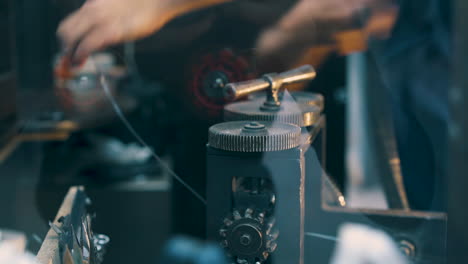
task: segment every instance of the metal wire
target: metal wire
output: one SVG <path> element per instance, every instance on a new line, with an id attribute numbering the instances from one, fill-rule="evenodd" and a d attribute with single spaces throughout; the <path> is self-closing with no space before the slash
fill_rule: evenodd
<path id="1" fill-rule="evenodd" d="M 166 171 L 189 191 L 199 200 L 206 206 L 206 199 L 200 194 L 173 171 L 169 167 L 149 146 L 141 137 L 133 127 L 123 113 L 117 101 L 110 91 L 108 81 L 106 75 L 100 72 L 99 81 L 102 87 L 107 98 L 111 104 L 115 112 L 124 125 L 137 141 L 143 146 L 147 148 L 151 151 L 151 154 L 154 158 L 162 167 Z M 97 67 L 96 63 L 95 65 L 96 69 Z"/>

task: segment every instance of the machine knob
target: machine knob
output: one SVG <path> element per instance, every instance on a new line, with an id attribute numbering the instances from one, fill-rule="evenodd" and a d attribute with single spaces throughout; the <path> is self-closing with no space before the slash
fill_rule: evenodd
<path id="1" fill-rule="evenodd" d="M 261 121 L 236 121 L 234 122 L 227 122 L 214 125 L 209 130 L 209 146 L 220 150 L 239 152 L 265 152 L 287 150 L 299 146 L 301 138 L 301 129 L 297 126 L 291 124 L 281 123 L 276 123 Z"/>

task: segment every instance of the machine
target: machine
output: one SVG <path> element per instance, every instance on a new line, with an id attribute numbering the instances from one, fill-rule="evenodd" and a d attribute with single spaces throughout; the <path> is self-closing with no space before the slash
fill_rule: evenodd
<path id="1" fill-rule="evenodd" d="M 335 244 L 323 240 L 320 235 L 328 237 L 336 237 L 339 226 L 348 222 L 365 224 L 386 231 L 412 263 L 443 263 L 446 253 L 446 217 L 445 213 L 419 212 L 408 209 L 391 208 L 386 210 L 346 209 L 346 200 L 329 176 L 323 172 L 322 148 L 324 143 L 323 131 L 325 127 L 325 119 L 321 114 L 323 103 L 317 95 L 304 93 L 294 94 L 288 99 L 283 87 L 293 82 L 306 81 L 315 78 L 315 70 L 309 66 L 303 66 L 297 69 L 279 74 L 267 74 L 261 79 L 225 85 L 226 98 L 234 99 L 266 89 L 266 96 L 259 96 L 249 100 L 226 105 L 224 115 L 226 122 L 210 127 L 207 155 L 207 233 L 209 239 L 218 240 L 234 263 L 256 264 L 261 263 L 330 263 Z M 390 202 L 401 197 L 388 197 Z"/>

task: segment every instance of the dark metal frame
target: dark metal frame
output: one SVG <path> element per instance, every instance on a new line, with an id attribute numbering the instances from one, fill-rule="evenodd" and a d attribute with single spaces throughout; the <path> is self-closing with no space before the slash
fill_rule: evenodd
<path id="1" fill-rule="evenodd" d="M 453 58 L 454 78 L 453 84 L 449 89 L 449 97 L 451 108 L 451 123 L 449 129 L 449 162 L 447 178 L 448 210 L 449 219 L 448 226 L 448 263 L 468 263 L 468 211 L 465 207 L 466 192 L 468 185 L 468 171 L 467 152 L 468 144 L 466 137 L 468 134 L 468 116 L 467 112 L 468 92 L 468 34 L 467 30 L 468 26 L 468 20 L 465 18 L 468 13 L 468 1 L 464 0 L 455 0 L 453 8 L 454 18 L 453 22 L 454 46 Z"/>

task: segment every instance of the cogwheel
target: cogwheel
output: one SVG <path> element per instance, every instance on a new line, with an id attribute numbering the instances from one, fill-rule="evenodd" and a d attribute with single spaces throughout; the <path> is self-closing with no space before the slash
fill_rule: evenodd
<path id="1" fill-rule="evenodd" d="M 238 209 L 234 210 L 231 216 L 224 219 L 223 227 L 220 230 L 221 246 L 225 248 L 228 256 L 237 264 L 253 264 L 264 263 L 272 252 L 274 252 L 277 246 L 276 242 L 279 232 L 274 227 L 274 220 L 271 218 L 266 218 L 264 212 L 255 212 L 252 208 L 247 208 L 242 215 Z"/>
<path id="2" fill-rule="evenodd" d="M 279 123 L 274 123 L 266 121 L 235 121 L 231 122 L 219 123 L 209 128 L 209 138 L 208 143 L 211 147 L 227 151 L 242 152 L 263 152 L 280 151 L 295 148 L 300 144 L 301 136 L 301 129 L 297 126 L 291 124 Z"/>

